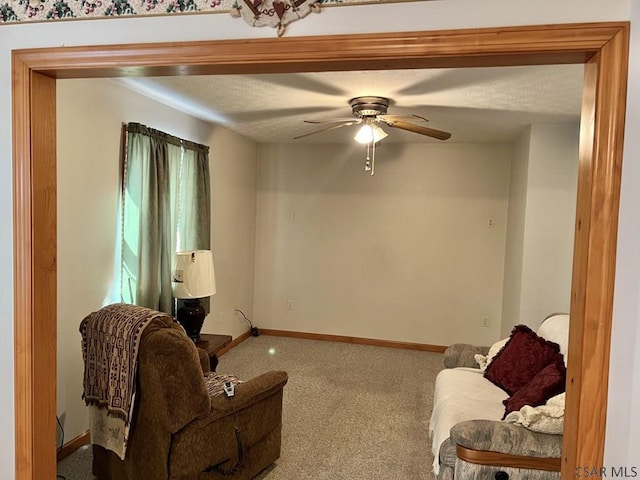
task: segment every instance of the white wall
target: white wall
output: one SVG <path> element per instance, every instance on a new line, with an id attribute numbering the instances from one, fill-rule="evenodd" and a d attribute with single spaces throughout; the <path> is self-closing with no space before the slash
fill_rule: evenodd
<path id="1" fill-rule="evenodd" d="M 58 397 L 57 410 L 65 429 L 65 442 L 88 429 L 84 404 L 81 398 L 83 366 L 78 325 L 85 315 L 117 299 L 107 297 L 113 281 L 118 203 L 121 125 L 128 122 L 137 122 L 211 147 L 210 154 L 212 181 L 212 248 L 216 255 L 216 270 L 219 289 L 212 301 L 214 309 L 242 301 L 246 305 L 253 294 L 253 263 L 255 220 L 255 144 L 225 130 L 189 116 L 129 90 L 110 80 L 63 80 L 58 82 L 57 112 L 58 128 L 58 346 Z M 237 321 L 221 331 L 235 335 L 247 330 L 247 324 Z M 211 331 L 216 326 L 207 321 L 203 331 Z"/>
<path id="2" fill-rule="evenodd" d="M 448 0 L 442 1 L 330 8 L 317 15 L 311 15 L 287 28 L 287 36 L 387 31 L 428 30 L 493 26 L 624 20 L 630 18 L 631 0 L 604 2 L 600 0 L 540 0 L 536 2 L 515 2 L 511 0 L 487 0 L 479 6 L 477 0 Z M 0 216 L 9 226 L 12 215 L 12 183 L 11 104 L 11 50 L 20 48 L 49 46 L 202 40 L 206 39 L 274 37 L 274 30 L 267 28 L 249 28 L 241 20 L 225 15 L 185 15 L 177 17 L 156 17 L 53 22 L 0 26 L 0 104 L 8 108 L 0 109 Z M 0 424 L 5 427 L 0 434 L 0 464 L 10 480 L 14 469 L 14 409 L 13 374 L 14 370 L 13 333 L 13 273 L 11 267 L 0 271 L 0 304 L 5 305 L 5 313 L 0 319 L 0 326 L 5 334 L 0 337 L 0 378 L 5 379 L 5 387 L 0 393 Z M 640 250 L 640 242 L 624 231 L 620 241 L 621 250 L 620 265 L 632 261 Z M 3 228 L 0 232 L 0 265 L 13 265 L 12 228 Z M 630 180 L 623 179 L 627 187 L 622 199 L 624 209 L 638 204 L 638 198 L 631 191 L 640 189 L 640 177 L 627 171 Z M 630 287 L 619 281 L 616 291 L 616 304 L 635 301 L 638 293 L 637 283 Z M 608 451 L 625 451 L 632 438 L 628 432 L 615 432 L 622 434 L 607 436 Z M 631 316 L 614 323 L 614 337 L 619 341 L 629 325 L 640 320 L 640 311 L 635 307 Z M 622 342 L 612 349 L 613 359 L 621 364 L 633 357 L 633 344 Z M 611 408 L 610 422 L 628 421 L 628 410 Z M 640 136 L 640 123 L 627 122 L 626 139 Z M 640 385 L 640 365 L 636 361 L 634 370 L 636 374 L 625 377 L 630 385 Z M 638 154 L 638 147 L 633 147 L 625 156 L 627 164 L 633 160 L 632 153 Z M 633 95 L 638 88 L 638 81 L 628 85 Z M 640 39 L 634 37 L 633 46 L 640 45 Z M 634 20 L 638 21 L 637 7 L 634 7 Z M 640 446 L 636 440 L 634 452 L 640 450 Z M 622 401 L 622 394 L 613 399 Z M 357 14 L 358 22 L 352 21 Z M 625 387 L 627 393 L 631 387 Z"/>
<path id="3" fill-rule="evenodd" d="M 520 138 L 517 144 L 516 162 L 512 177 L 510 223 L 514 227 L 513 236 L 509 237 L 507 275 L 514 284 L 508 285 L 506 279 L 503 318 L 501 337 L 506 337 L 514 325 L 524 323 L 536 329 L 548 314 L 556 312 L 569 312 L 570 301 L 577 180 L 579 125 L 572 124 L 562 125 L 532 125 L 525 134 L 530 138 Z M 527 159 L 522 158 L 528 145 Z M 524 214 L 518 219 L 511 217 Z M 519 273 L 520 281 L 514 277 Z"/>
<path id="4" fill-rule="evenodd" d="M 524 252 L 520 322 L 537 327 L 548 314 L 556 312 L 568 312 L 570 304 L 577 183 L 579 125 L 534 125 L 531 129 Z"/>
<path id="5" fill-rule="evenodd" d="M 517 324 L 520 314 L 521 302 L 523 257 L 526 210 L 528 168 L 531 128 L 527 127 L 519 136 L 514 143 L 511 164 L 506 246 L 503 291 L 502 317 L 500 337 L 505 338 L 509 335 L 513 325 Z"/>
<path id="6" fill-rule="evenodd" d="M 212 187 L 212 250 L 214 254 L 217 292 L 211 299 L 211 313 L 205 321 L 202 332 L 207 333 L 228 334 L 236 337 L 248 330 L 249 324 L 240 316 L 234 316 L 234 311 L 237 307 L 251 320 L 253 315 L 256 202 L 257 153 L 256 143 L 222 128 L 216 127 L 209 139 Z"/>
<path id="7" fill-rule="evenodd" d="M 632 22 L 625 139 L 619 220 L 616 283 L 614 298 L 614 312 L 610 369 L 605 458 L 606 465 L 635 466 L 640 473 L 640 461 L 638 455 L 640 451 L 640 349 L 640 214 L 638 208 L 640 204 L 640 111 L 640 16 L 640 4 L 634 1 L 631 6 L 631 18 Z"/>
<path id="8" fill-rule="evenodd" d="M 259 156 L 255 315 L 260 327 L 441 345 L 462 341 L 487 343 L 498 336 L 501 309 L 510 155 L 510 144 L 388 144 L 377 150 L 376 175 L 372 177 L 363 171 L 365 149 L 356 143 L 345 145 L 262 145 Z M 490 320 L 490 327 L 480 326 L 485 315 Z M 488 217 L 494 217 L 495 227 L 487 228 Z M 294 300 L 294 310 L 288 310 L 287 300 Z"/>

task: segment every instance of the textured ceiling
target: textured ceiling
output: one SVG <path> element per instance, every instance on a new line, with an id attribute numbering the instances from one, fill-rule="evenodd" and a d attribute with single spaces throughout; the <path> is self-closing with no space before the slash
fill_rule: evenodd
<path id="1" fill-rule="evenodd" d="M 259 142 L 349 142 L 357 129 L 353 126 L 325 132 L 295 141 L 294 137 L 323 127 L 306 124 L 302 120 L 352 117 L 348 99 L 363 95 L 383 96 L 392 99 L 387 113 L 397 115 L 417 114 L 429 119 L 428 127 L 452 132 L 451 142 L 511 141 L 529 124 L 540 124 L 577 122 L 580 116 L 583 69 L 583 65 L 549 65 L 551 66 L 337 72 L 142 78 L 119 80 L 128 87 L 200 118 L 220 125 Z M 424 136 L 384 126 L 389 135 L 384 142 L 440 142 Z"/>

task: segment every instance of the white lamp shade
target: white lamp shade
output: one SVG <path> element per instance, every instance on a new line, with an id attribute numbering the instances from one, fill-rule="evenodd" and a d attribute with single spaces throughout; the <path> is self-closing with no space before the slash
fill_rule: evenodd
<path id="1" fill-rule="evenodd" d="M 177 252 L 176 265 L 172 277 L 172 284 L 173 294 L 175 298 L 183 299 L 207 297 L 216 294 L 216 286 L 212 252 L 208 250 Z"/>

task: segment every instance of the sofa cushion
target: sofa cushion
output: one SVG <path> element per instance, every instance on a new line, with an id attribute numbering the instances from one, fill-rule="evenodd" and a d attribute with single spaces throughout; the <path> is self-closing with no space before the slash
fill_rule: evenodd
<path id="1" fill-rule="evenodd" d="M 434 456 L 434 473 L 438 474 L 439 464 L 438 459 L 440 447 L 450 434 L 450 429 L 456 424 L 462 421 L 481 418 L 499 421 L 502 417 L 504 410 L 503 402 L 507 397 L 505 392 L 485 379 L 479 369 L 459 367 L 451 369 L 445 369 L 437 374 L 434 391 L 433 407 L 429 427 L 429 431 L 432 442 L 432 452 Z"/>
<path id="2" fill-rule="evenodd" d="M 544 368 L 526 385 L 520 389 L 507 399 L 502 402 L 506 408 L 503 420 L 510 412 L 519 410 L 526 405 L 535 407 L 543 404 L 552 397 L 565 391 L 566 369 L 562 360 L 559 358 Z"/>
<path id="3" fill-rule="evenodd" d="M 512 395 L 528 383 L 545 367 L 558 359 L 562 360 L 558 344 L 547 340 L 539 336 L 526 325 L 516 325 L 513 330 L 505 346 L 501 349 L 488 366 L 484 374 L 485 378 Z"/>

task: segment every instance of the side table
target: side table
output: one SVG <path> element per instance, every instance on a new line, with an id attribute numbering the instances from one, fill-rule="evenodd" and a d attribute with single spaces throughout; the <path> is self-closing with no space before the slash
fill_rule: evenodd
<path id="1" fill-rule="evenodd" d="M 228 335 L 200 334 L 199 339 L 196 343 L 196 346 L 204 350 L 208 353 L 210 360 L 210 368 L 213 373 L 216 370 L 218 363 L 217 353 L 232 341 L 232 336 Z"/>

